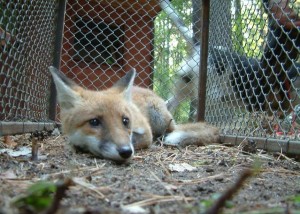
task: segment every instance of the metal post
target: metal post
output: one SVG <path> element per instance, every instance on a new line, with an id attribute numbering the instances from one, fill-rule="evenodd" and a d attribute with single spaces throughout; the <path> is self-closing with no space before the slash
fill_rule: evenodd
<path id="1" fill-rule="evenodd" d="M 207 68 L 208 53 L 209 33 L 209 20 L 210 4 L 210 0 L 202 0 L 202 18 L 201 29 L 202 33 L 201 38 L 201 43 L 200 64 L 199 77 L 198 98 L 197 120 L 198 121 L 204 121 L 205 119 L 205 106 L 206 90 Z"/>
<path id="2" fill-rule="evenodd" d="M 55 38 L 55 44 L 54 51 L 53 64 L 56 68 L 60 68 L 61 54 L 63 38 L 63 34 L 64 22 L 66 3 L 66 0 L 59 0 L 58 8 L 57 13 L 57 22 Z M 49 119 L 55 121 L 56 117 L 56 89 L 53 80 L 51 79 L 50 93 L 49 104 Z"/>

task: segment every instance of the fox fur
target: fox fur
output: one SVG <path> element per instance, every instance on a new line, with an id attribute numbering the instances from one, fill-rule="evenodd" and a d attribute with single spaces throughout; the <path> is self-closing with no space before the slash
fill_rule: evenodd
<path id="1" fill-rule="evenodd" d="M 135 149 L 140 149 L 149 147 L 152 143 L 154 138 L 164 135 L 164 144 L 171 145 L 205 145 L 219 142 L 219 133 L 217 128 L 208 125 L 204 123 L 199 123 L 180 125 L 176 125 L 171 113 L 168 111 L 164 100 L 157 95 L 151 90 L 135 86 L 133 84 L 136 73 L 134 69 L 131 70 L 112 87 L 108 89 L 100 91 L 93 91 L 82 88 L 70 80 L 55 68 L 51 66 L 49 69 L 52 75 L 57 91 L 57 98 L 60 105 L 61 113 L 60 112 L 63 133 L 69 137 L 70 144 L 76 148 L 93 154 L 100 157 L 113 160 L 119 162 L 127 161 L 133 157 Z"/>

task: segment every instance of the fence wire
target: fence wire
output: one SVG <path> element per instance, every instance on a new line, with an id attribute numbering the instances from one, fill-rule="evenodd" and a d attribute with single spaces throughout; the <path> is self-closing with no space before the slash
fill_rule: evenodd
<path id="1" fill-rule="evenodd" d="M 299 11 L 300 1 L 282 1 L 264 0 L 262 1 L 232 1 L 231 5 L 223 5 L 219 2 L 212 2 L 210 30 L 210 61 L 211 66 L 207 86 L 207 120 L 222 129 L 224 134 L 283 139 L 299 139 L 300 124 L 299 101 L 300 92 L 299 61 L 300 32 L 299 23 Z M 219 11 L 227 12 L 227 17 L 220 18 Z"/>
<path id="2" fill-rule="evenodd" d="M 55 21 L 57 1 L 31 1 L 18 0 L 14 1 L 1 1 L 0 14 L 0 37 L 1 41 L 0 52 L 0 121 L 13 122 L 29 121 L 33 122 L 48 121 L 49 96 L 50 76 L 48 70 L 48 66 L 52 63 L 53 53 L 53 43 L 55 36 Z"/>

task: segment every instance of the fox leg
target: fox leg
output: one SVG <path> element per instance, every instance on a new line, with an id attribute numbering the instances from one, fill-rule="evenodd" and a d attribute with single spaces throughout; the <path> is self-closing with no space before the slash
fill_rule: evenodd
<path id="1" fill-rule="evenodd" d="M 152 133 L 148 130 L 143 129 L 139 128 L 140 129 L 133 129 L 132 136 L 132 142 L 135 149 L 143 149 L 147 148 L 151 145 L 152 141 Z"/>

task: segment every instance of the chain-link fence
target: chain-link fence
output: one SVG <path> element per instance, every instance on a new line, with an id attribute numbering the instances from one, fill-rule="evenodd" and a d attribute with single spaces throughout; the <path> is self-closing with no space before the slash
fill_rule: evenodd
<path id="1" fill-rule="evenodd" d="M 20 133 L 20 132 L 37 130 L 45 126 L 48 121 L 50 75 L 48 72 L 48 66 L 52 63 L 56 23 L 55 18 L 56 17 L 57 1 L 27 1 L 23 0 L 13 1 L 5 1 L 1 1 L 0 12 L 0 37 L 1 41 L 0 54 L 0 136 L 4 133 Z"/>
<path id="2" fill-rule="evenodd" d="M 81 85 L 87 88 L 97 90 L 109 87 L 133 66 L 138 72 L 135 83 L 140 86 L 150 88 L 155 91 L 166 100 L 171 97 L 176 79 L 175 78 L 179 65 L 188 54 L 191 48 L 180 34 L 177 28 L 168 17 L 168 16 L 161 8 L 159 1 L 129 1 L 126 3 L 122 1 L 115 1 L 111 2 L 103 1 L 98 2 L 81 0 L 83 1 L 67 1 L 62 52 L 61 70 L 69 77 Z M 185 24 L 192 30 L 193 26 L 192 21 L 192 15 L 194 11 L 196 23 L 200 21 L 200 12 L 199 7 L 201 2 L 197 0 L 197 6 L 193 5 L 192 1 L 173 0 L 172 3 L 183 18 Z M 180 121 L 186 121 L 189 114 L 189 103 L 187 102 L 175 112 L 175 117 Z M 198 35 L 200 31 L 200 26 L 195 31 Z M 197 7 L 197 10 L 193 10 L 193 7 Z"/>
<path id="3" fill-rule="evenodd" d="M 200 60 L 201 41 L 201 19 L 202 9 L 200 0 L 147 1 L 108 1 L 68 0 L 65 6 L 63 31 L 55 37 L 62 37 L 61 54 L 53 55 L 59 59 L 52 59 L 52 54 L 57 49 L 53 43 L 53 32 L 61 32 L 53 29 L 56 24 L 54 18 L 55 2 L 25 1 L 19 5 L 28 4 L 28 8 L 11 6 L 13 11 L 19 10 L 28 15 L 22 16 L 20 12 L 7 21 L 2 20 L 7 23 L 1 35 L 1 42 L 6 42 L 6 33 L 13 35 L 23 35 L 14 42 L 2 45 L 4 51 L 1 55 L 1 94 L 4 98 L 1 102 L 1 120 L 10 121 L 18 118 L 32 120 L 45 120 L 49 118 L 47 113 L 49 81 L 47 66 L 55 61 L 60 61 L 60 69 L 69 77 L 84 87 L 95 90 L 99 90 L 109 87 L 132 67 L 136 68 L 138 75 L 135 83 L 140 86 L 150 88 L 165 99 L 177 122 L 184 122 L 195 119 L 198 102 L 199 66 L 204 59 Z M 299 102 L 299 25 L 297 25 L 297 16 L 299 12 L 299 2 L 292 0 L 243 0 L 225 1 L 211 0 L 210 8 L 208 64 L 207 69 L 205 121 L 221 128 L 222 135 L 230 140 L 240 138 L 254 137 L 263 140 L 270 139 L 279 142 L 282 138 L 299 141 L 299 116 L 297 116 L 297 106 Z M 29 30 L 27 34 L 22 33 L 25 29 Z M 19 62 L 18 53 L 23 61 Z M 29 81 L 34 86 L 28 86 Z M 19 91 L 16 96 L 14 91 Z"/>
<path id="4" fill-rule="evenodd" d="M 281 139 L 300 140 L 300 111 L 299 101 L 300 95 L 299 58 L 300 36 L 299 1 L 275 0 L 264 0 L 262 1 L 232 1 L 231 5 L 222 5 L 218 2 L 212 2 L 211 9 L 210 38 L 210 47 L 211 65 L 207 85 L 207 100 L 206 119 L 222 129 L 224 135 L 240 136 L 244 138 L 248 136 L 259 138 L 263 141 L 267 139 Z M 220 20 L 220 9 L 228 15 Z M 215 25 L 224 26 L 220 28 Z"/>

